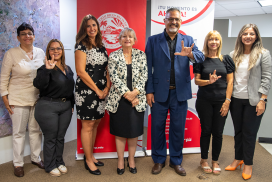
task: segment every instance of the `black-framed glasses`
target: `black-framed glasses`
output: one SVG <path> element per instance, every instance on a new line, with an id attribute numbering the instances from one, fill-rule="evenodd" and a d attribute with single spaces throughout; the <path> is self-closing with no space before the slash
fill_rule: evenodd
<path id="1" fill-rule="evenodd" d="M 181 21 L 181 19 L 179 18 L 166 18 L 168 21 L 173 22 L 175 20 L 177 22 Z"/>
<path id="2" fill-rule="evenodd" d="M 35 35 L 31 32 L 27 32 L 29 33 L 21 33 L 20 36 L 28 36 L 26 35 L 31 36 Z"/>
<path id="3" fill-rule="evenodd" d="M 60 47 L 55 48 L 51 47 L 50 49 L 49 47 L 49 51 L 53 51 L 52 52 L 56 50 L 58 51 L 62 51 L 62 48 Z"/>

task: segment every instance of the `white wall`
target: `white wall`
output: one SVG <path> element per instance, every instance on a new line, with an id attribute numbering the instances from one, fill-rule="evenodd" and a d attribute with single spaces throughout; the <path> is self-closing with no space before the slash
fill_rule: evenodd
<path id="1" fill-rule="evenodd" d="M 65 47 L 66 64 L 70 66 L 74 73 L 74 78 L 76 78 L 75 66 L 74 55 L 74 51 L 75 39 L 77 31 L 77 0 L 59 0 L 60 6 L 60 39 L 64 45 Z M 0 164 L 12 161 L 13 158 L 12 153 L 12 136 L 7 136 L 9 137 L 0 138 Z M 67 142 L 73 140 L 77 138 L 77 126 L 76 121 L 77 123 L 76 114 L 76 109 L 72 117 L 71 123 L 67 131 L 65 138 L 65 142 Z M 25 156 L 30 155 L 30 149 L 29 145 L 28 132 L 26 134 L 26 138 L 25 149 L 24 154 Z M 76 149 L 75 147 L 75 151 L 76 153 Z"/>
<path id="2" fill-rule="evenodd" d="M 272 37 L 272 15 L 271 13 L 269 14 L 260 15 L 242 16 L 236 16 L 220 18 L 215 18 L 218 19 L 230 19 L 232 23 L 231 32 L 231 37 L 237 37 L 238 34 L 243 25 L 247 24 L 248 23 L 253 23 L 257 25 L 259 29 L 260 33 L 262 37 Z"/>

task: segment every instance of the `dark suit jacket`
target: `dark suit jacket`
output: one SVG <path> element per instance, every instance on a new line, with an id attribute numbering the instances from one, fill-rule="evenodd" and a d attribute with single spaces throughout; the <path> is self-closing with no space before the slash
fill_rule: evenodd
<path id="1" fill-rule="evenodd" d="M 169 91 L 170 81 L 171 60 L 167 43 L 164 33 L 162 33 L 149 37 L 147 44 L 145 52 L 146 52 L 148 67 L 148 80 L 146 86 L 146 93 L 154 93 L 154 97 L 155 101 L 161 102 L 165 102 L 167 100 Z M 178 101 L 184 101 L 192 98 L 191 88 L 191 84 L 190 69 L 189 70 L 190 62 L 189 64 L 190 59 L 186 56 L 175 56 L 174 64 L 175 72 L 175 81 L 177 97 Z M 192 37 L 184 35 L 178 33 L 177 37 L 176 52 L 181 52 L 181 42 L 183 39 L 185 47 L 190 47 L 194 42 Z M 205 58 L 202 52 L 198 50 L 197 46 L 195 44 L 192 51 L 196 62 L 203 62 Z M 193 60 L 190 61 L 194 62 Z"/>

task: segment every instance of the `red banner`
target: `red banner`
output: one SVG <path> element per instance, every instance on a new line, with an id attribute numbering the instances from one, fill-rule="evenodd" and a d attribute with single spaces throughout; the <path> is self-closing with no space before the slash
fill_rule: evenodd
<path id="1" fill-rule="evenodd" d="M 144 51 L 145 47 L 146 21 L 146 0 L 128 1 L 130 0 L 104 0 L 98 3 L 98 1 L 92 0 L 87 1 L 85 0 L 77 0 L 77 31 L 84 16 L 90 14 L 96 17 L 100 25 L 100 29 L 102 33 L 103 42 L 107 50 L 108 54 L 122 47 L 121 46 L 118 41 L 118 36 L 120 32 L 124 27 L 128 27 L 132 28 L 135 32 L 138 40 L 133 47 Z M 110 134 L 109 123 L 109 116 L 107 112 L 106 112 L 99 125 L 97 133 L 96 142 L 94 148 L 94 153 L 107 153 L 116 152 L 115 140 L 114 136 Z M 81 134 L 81 122 L 79 119 L 77 122 L 77 154 L 84 154 L 82 147 L 81 140 L 80 132 Z M 96 158 L 107 158 L 112 156 L 106 155 L 101 155 Z M 138 141 L 138 147 L 141 148 L 142 146 L 142 141 L 140 138 Z"/>

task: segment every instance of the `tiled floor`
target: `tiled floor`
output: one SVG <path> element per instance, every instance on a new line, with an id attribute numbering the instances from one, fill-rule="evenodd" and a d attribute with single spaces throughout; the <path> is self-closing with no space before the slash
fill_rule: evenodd
<path id="1" fill-rule="evenodd" d="M 272 155 L 272 144 L 262 143 L 258 143 L 263 147 Z"/>

